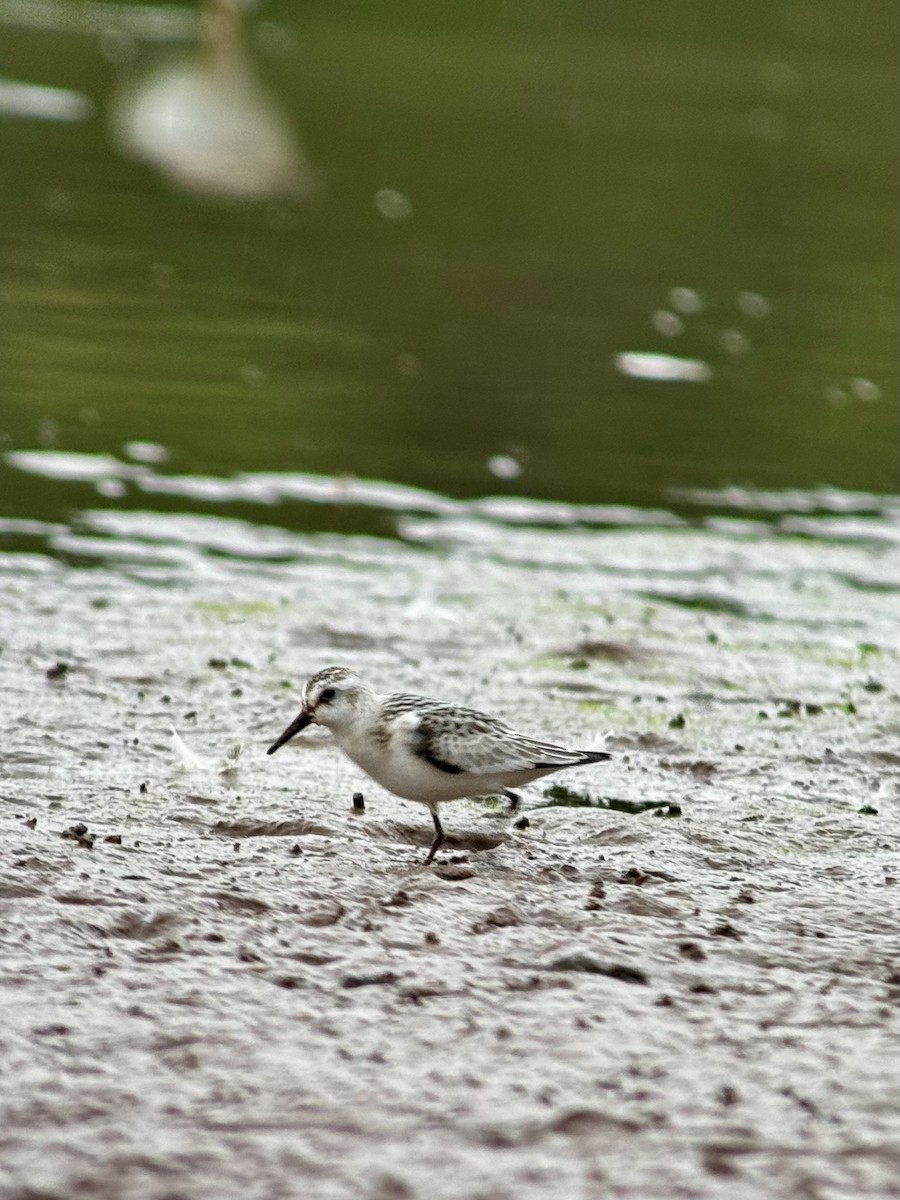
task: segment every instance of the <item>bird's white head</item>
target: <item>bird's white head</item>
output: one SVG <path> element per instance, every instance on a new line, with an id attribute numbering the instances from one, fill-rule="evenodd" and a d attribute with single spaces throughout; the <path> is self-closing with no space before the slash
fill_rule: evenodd
<path id="1" fill-rule="evenodd" d="M 266 752 L 270 755 L 311 723 L 317 723 L 333 731 L 338 732 L 355 724 L 363 714 L 377 705 L 377 695 L 352 670 L 342 667 L 328 667 L 312 676 L 304 687 L 301 712 Z"/>
<path id="2" fill-rule="evenodd" d="M 303 708 L 315 722 L 330 729 L 337 729 L 356 722 L 360 716 L 376 704 L 376 696 L 372 689 L 352 670 L 342 667 L 328 667 L 311 677 L 305 685 L 303 696 Z"/>

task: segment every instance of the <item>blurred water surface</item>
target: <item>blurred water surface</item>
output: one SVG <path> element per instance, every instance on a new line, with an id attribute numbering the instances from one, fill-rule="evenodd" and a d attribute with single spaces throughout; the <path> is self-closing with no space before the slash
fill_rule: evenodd
<path id="1" fill-rule="evenodd" d="M 2 144 L 0 337 L 0 518 L 59 521 L 75 506 L 240 511 L 257 496 L 202 483 L 270 473 L 265 521 L 297 528 L 386 529 L 383 506 L 311 504 L 303 488 L 271 484 L 276 477 L 381 479 L 456 500 L 503 493 L 588 505 L 676 506 L 676 489 L 841 489 L 885 493 L 897 487 L 896 4 L 891 0 L 672 5 L 667 3 L 402 4 L 266 3 L 230 26 L 226 4 L 209 4 L 202 22 L 196 8 L 0 1 L 0 138 Z M 113 456 L 75 473 L 25 451 Z M 153 463 L 153 478 L 197 481 L 149 488 L 122 462 Z"/>

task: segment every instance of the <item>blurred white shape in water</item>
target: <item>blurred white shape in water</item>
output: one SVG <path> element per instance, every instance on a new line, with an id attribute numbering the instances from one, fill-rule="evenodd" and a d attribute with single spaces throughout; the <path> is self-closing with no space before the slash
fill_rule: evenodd
<path id="1" fill-rule="evenodd" d="M 626 352 L 615 355 L 615 368 L 622 374 L 635 378 L 658 381 L 695 382 L 706 382 L 712 378 L 712 371 L 708 364 L 701 360 L 684 358 L 659 353 L 641 352 Z"/>
<path id="2" fill-rule="evenodd" d="M 761 141 L 775 142 L 783 140 L 787 132 L 787 123 L 783 115 L 771 109 L 762 107 L 753 110 L 747 114 L 745 123 L 747 129 L 751 136 Z"/>
<path id="3" fill-rule="evenodd" d="M 832 407 L 839 408 L 847 407 L 851 403 L 851 398 L 848 392 L 842 387 L 838 385 L 834 385 L 825 389 L 824 396 L 826 400 Z"/>
<path id="4" fill-rule="evenodd" d="M 94 105 L 87 97 L 73 90 L 32 84 L 6 79 L 0 79 L 0 115 L 74 123 L 86 120 L 94 114 Z"/>
<path id="5" fill-rule="evenodd" d="M 685 328 L 684 323 L 679 316 L 668 310 L 656 310 L 651 317 L 651 322 L 656 331 L 665 336 L 672 337 L 682 334 Z"/>
<path id="6" fill-rule="evenodd" d="M 863 377 L 857 377 L 852 379 L 850 384 L 851 390 L 856 398 L 865 402 L 876 402 L 881 399 L 882 394 L 881 389 L 874 381 Z"/>
<path id="7" fill-rule="evenodd" d="M 161 463 L 167 461 L 169 457 L 169 452 L 166 447 L 158 443 L 147 441 L 129 441 L 123 445 L 124 454 L 135 462 L 151 464 Z"/>
<path id="8" fill-rule="evenodd" d="M 402 352 L 396 356 L 396 364 L 398 372 L 403 376 L 409 378 L 415 378 L 421 376 L 424 370 L 424 365 L 421 360 L 417 355 L 407 352 Z"/>
<path id="9" fill-rule="evenodd" d="M 119 478 L 111 477 L 97 480 L 95 484 L 96 491 L 102 496 L 109 499 L 118 499 L 123 497 L 127 491 L 126 484 Z"/>
<path id="10" fill-rule="evenodd" d="M 70 32 L 103 36 L 110 28 L 119 29 L 128 36 L 153 41 L 169 41 L 195 36 L 198 21 L 194 12 L 175 4 L 121 3 L 115 0 L 82 0 L 74 4 L 71 0 L 0 0 L 0 25 L 54 32 Z"/>
<path id="11" fill-rule="evenodd" d="M 394 189 L 384 188 L 376 192 L 374 202 L 376 210 L 388 220 L 396 221 L 405 220 L 411 217 L 413 213 L 413 208 L 409 199 L 402 193 Z"/>
<path id="12" fill-rule="evenodd" d="M 719 343 L 728 354 L 737 357 L 747 354 L 751 348 L 751 344 L 745 335 L 738 330 L 732 329 L 720 331 L 719 338 Z"/>
<path id="13" fill-rule="evenodd" d="M 266 381 L 266 372 L 256 364 L 248 363 L 241 366 L 239 374 L 242 381 L 250 386 L 258 386 Z"/>
<path id="14" fill-rule="evenodd" d="M 770 302 L 761 294 L 750 291 L 743 291 L 738 294 L 737 301 L 738 307 L 744 315 L 754 318 L 763 318 L 769 315 L 771 311 Z"/>
<path id="15" fill-rule="evenodd" d="M 762 64 L 758 71 L 761 84 L 774 95 L 783 96 L 795 95 L 802 89 L 803 81 L 800 71 L 792 64 L 782 61 L 770 61 Z"/>
<path id="16" fill-rule="evenodd" d="M 522 473 L 522 466 L 518 460 L 511 455 L 505 454 L 498 454 L 490 457 L 487 461 L 487 467 L 491 474 L 500 479 L 510 480 L 518 478 Z"/>
<path id="17" fill-rule="evenodd" d="M 188 191 L 252 201 L 282 196 L 307 197 L 316 192 L 316 175 L 278 107 L 257 81 L 240 41 L 238 0 L 207 0 L 203 7 L 203 45 L 196 57 L 166 62 L 144 78 L 123 88 L 113 103 L 113 133 L 123 152 L 154 164 L 171 182 Z"/>
<path id="18" fill-rule="evenodd" d="M 669 293 L 669 300 L 672 308 L 685 315 L 692 315 L 702 311 L 704 304 L 702 296 L 694 289 L 686 287 L 673 287 Z"/>
<path id="19" fill-rule="evenodd" d="M 8 464 L 29 474 L 63 481 L 82 482 L 95 482 L 108 477 L 125 477 L 138 472 L 140 468 L 128 466 L 111 455 L 60 451 L 56 450 L 28 451 L 9 451 L 4 457 Z"/>

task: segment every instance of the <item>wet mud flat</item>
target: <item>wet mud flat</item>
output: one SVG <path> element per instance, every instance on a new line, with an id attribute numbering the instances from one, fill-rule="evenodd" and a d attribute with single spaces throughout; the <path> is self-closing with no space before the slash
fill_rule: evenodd
<path id="1" fill-rule="evenodd" d="M 505 1200 L 596 1197 L 849 1198 L 900 1195 L 900 732 L 897 527 L 886 521 L 786 536 L 736 523 L 716 529 L 543 532 L 437 520 L 409 522 L 406 542 L 300 537 L 215 520 L 122 514 L 130 527 L 68 541 L 69 564 L 38 553 L 0 556 L 2 763 L 0 801 L 0 1195 L 6 1200 L 271 1198 Z M 558 775 L 554 804 L 536 784 L 513 815 L 501 804 L 458 802 L 443 810 L 448 841 L 433 870 L 420 867 L 432 834 L 427 811 L 379 792 L 313 730 L 268 760 L 264 749 L 296 712 L 301 679 L 331 661 L 348 663 L 384 689 L 421 690 L 490 709 L 534 733 L 613 751 L 612 763 Z"/>

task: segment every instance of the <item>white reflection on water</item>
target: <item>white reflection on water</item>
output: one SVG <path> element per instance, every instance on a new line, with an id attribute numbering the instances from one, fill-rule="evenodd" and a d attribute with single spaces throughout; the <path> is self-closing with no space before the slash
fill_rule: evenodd
<path id="1" fill-rule="evenodd" d="M 708 382 L 712 377 L 712 371 L 708 364 L 701 360 L 684 358 L 653 352 L 623 352 L 616 355 L 614 360 L 616 368 L 620 373 L 635 378 L 666 382 Z"/>
<path id="2" fill-rule="evenodd" d="M 74 123 L 85 120 L 94 114 L 94 105 L 87 97 L 76 91 L 56 87 L 42 86 L 6 79 L 0 79 L 0 115 Z"/>
<path id="3" fill-rule="evenodd" d="M 44 450 L 7 452 L 3 459 L 8 466 L 49 479 L 90 485 L 107 496 L 110 483 L 117 485 L 115 499 L 131 488 L 144 495 L 165 495 L 202 503 L 248 503 L 268 506 L 288 502 L 381 510 L 396 514 L 396 531 L 406 540 L 430 542 L 450 537 L 477 544 L 488 528 L 537 527 L 564 529 L 581 527 L 678 528 L 689 522 L 665 509 L 641 509 L 626 505 L 578 504 L 508 495 L 459 500 L 435 492 L 387 481 L 294 472 L 244 473 L 233 477 L 161 475 L 148 466 L 123 462 L 111 455 Z M 753 488 L 733 487 L 718 489 L 672 489 L 672 502 L 720 512 L 766 514 L 780 532 L 831 539 L 900 542 L 900 498 L 831 488 L 767 491 Z M 84 534 L 83 527 L 116 538 L 117 557 L 147 557 L 143 537 L 165 524 L 165 541 L 173 540 L 172 514 L 114 510 L 81 513 L 74 529 L 54 526 L 50 542 L 57 553 L 109 556 L 102 539 Z M 216 550 L 240 558 L 275 558 L 296 554 L 298 535 L 245 522 L 180 513 L 174 540 L 209 544 L 210 529 L 221 541 Z M 0 533 L 42 535 L 45 529 L 0 520 Z M 722 516 L 702 517 L 710 529 L 721 526 Z M 741 524 L 740 531 L 751 535 L 760 523 Z M 740 530 L 732 517 L 731 533 Z"/>

